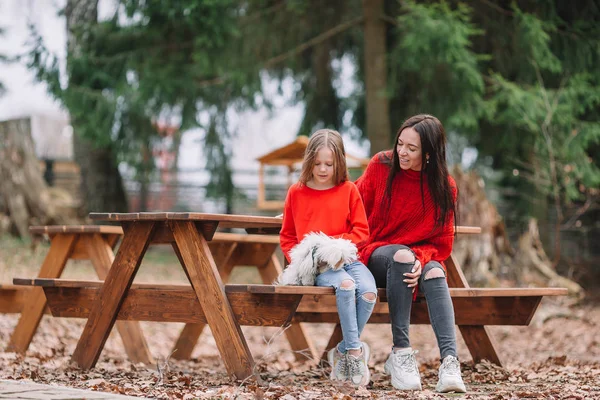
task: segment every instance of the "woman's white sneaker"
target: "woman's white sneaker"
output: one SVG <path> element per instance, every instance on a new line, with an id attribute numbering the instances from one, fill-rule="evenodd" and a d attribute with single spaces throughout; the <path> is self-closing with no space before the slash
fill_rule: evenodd
<path id="1" fill-rule="evenodd" d="M 411 348 L 391 352 L 384 366 L 384 373 L 391 375 L 391 382 L 393 387 L 400 390 L 422 390 L 420 376 L 415 355 L 418 351 L 413 351 Z"/>
<path id="2" fill-rule="evenodd" d="M 442 393 L 453 392 L 462 393 L 466 393 L 466 388 L 461 376 L 460 364 L 457 358 L 452 355 L 445 357 L 439 369 L 439 379 L 436 387 L 436 391 Z"/>

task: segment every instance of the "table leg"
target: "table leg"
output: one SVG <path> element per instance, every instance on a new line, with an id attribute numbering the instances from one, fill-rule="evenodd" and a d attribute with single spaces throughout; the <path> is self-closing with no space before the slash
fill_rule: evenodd
<path id="1" fill-rule="evenodd" d="M 201 323 L 195 324 L 191 323 L 187 323 L 182 330 L 173 348 L 172 353 L 174 359 L 183 360 L 190 359 L 197 342 L 203 331 L 206 325 L 207 324 Z M 220 269 L 219 272 L 221 275 L 222 281 L 226 282 L 233 267 L 231 264 L 231 257 L 237 246 L 234 242 L 233 244 L 226 246 L 229 247 L 214 260 L 217 265 L 222 265 L 227 264 L 224 269 Z M 176 245 L 172 245 L 183 269 L 184 262 Z M 224 250 L 222 247 L 220 250 Z"/>
<path id="2" fill-rule="evenodd" d="M 304 328 L 303 324 L 295 322 L 291 324 L 285 331 L 286 336 L 292 350 L 297 361 L 303 361 L 308 358 L 317 362 L 319 359 L 319 355 L 312 341 L 308 336 L 308 334 Z M 265 266 L 258 269 L 264 284 L 272 284 L 282 271 L 282 266 L 275 254 L 273 254 L 275 249 L 273 249 L 268 262 Z"/>
<path id="3" fill-rule="evenodd" d="M 92 368 L 96 363 L 118 315 L 119 310 L 135 276 L 150 241 L 151 234 L 155 226 L 155 221 L 137 221 L 132 223 L 126 231 L 123 240 L 115 258 L 112 266 L 109 270 L 103 285 L 91 310 L 84 329 L 71 360 L 84 369 Z"/>
<path id="4" fill-rule="evenodd" d="M 7 350 L 24 354 L 27 350 L 38 327 L 44 312 L 46 305 L 46 299 L 42 287 L 33 287 L 24 305 L 18 322 L 12 334 L 8 345 Z M 78 236 L 71 234 L 59 234 L 52 238 L 49 251 L 45 258 L 38 275 L 39 278 L 59 278 L 75 246 Z"/>
<path id="5" fill-rule="evenodd" d="M 130 360 L 136 363 L 140 362 L 149 365 L 153 363 L 153 358 L 150 352 L 146 341 L 142 332 L 140 323 L 137 321 L 116 321 L 116 327 L 121 337 L 125 349 Z M 111 245 L 104 237 L 99 234 L 95 234 L 87 238 L 87 250 L 91 261 L 99 278 L 104 281 L 114 260 L 114 255 Z"/>
<path id="6" fill-rule="evenodd" d="M 228 373 L 239 379 L 244 379 L 253 374 L 254 361 L 240 327 L 233 313 L 225 292 L 224 287 L 205 238 L 199 233 L 194 223 L 187 221 L 175 221 L 169 223 L 183 262 L 183 268 L 185 269 L 203 310 Z"/>

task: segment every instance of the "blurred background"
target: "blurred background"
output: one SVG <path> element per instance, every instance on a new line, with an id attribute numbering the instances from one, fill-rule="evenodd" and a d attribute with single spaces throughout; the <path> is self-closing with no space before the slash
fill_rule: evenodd
<path id="1" fill-rule="evenodd" d="M 182 211 L 277 215 L 289 184 L 296 179 L 306 135 L 325 126 L 343 133 L 354 179 L 372 155 L 389 147 L 402 120 L 418 113 L 434 114 L 444 123 L 449 137 L 449 161 L 460 190 L 460 224 L 482 226 L 481 236 L 457 239 L 455 250 L 471 283 L 490 286 L 516 282 L 522 285 L 563 285 L 575 293 L 593 293 L 600 280 L 600 4 L 596 1 L 459 1 L 338 0 L 326 1 L 144 0 L 0 0 L 0 235 L 28 240 L 27 225 L 86 222 L 87 212 Z"/>

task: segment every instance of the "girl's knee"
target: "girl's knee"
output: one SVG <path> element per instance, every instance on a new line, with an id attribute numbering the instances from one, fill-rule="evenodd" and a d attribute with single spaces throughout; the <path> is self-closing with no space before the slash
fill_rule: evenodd
<path id="1" fill-rule="evenodd" d="M 415 256 L 413 252 L 411 250 L 407 249 L 400 249 L 394 254 L 393 258 L 396 262 L 405 264 L 410 263 L 414 263 L 415 261 Z"/>
<path id="2" fill-rule="evenodd" d="M 370 302 L 375 302 L 377 298 L 377 297 L 376 293 L 371 292 L 367 292 L 362 294 L 362 298 L 367 301 Z"/>
<path id="3" fill-rule="evenodd" d="M 354 281 L 349 279 L 346 279 L 341 282 L 340 287 L 341 290 L 354 290 L 355 286 L 355 282 Z"/>

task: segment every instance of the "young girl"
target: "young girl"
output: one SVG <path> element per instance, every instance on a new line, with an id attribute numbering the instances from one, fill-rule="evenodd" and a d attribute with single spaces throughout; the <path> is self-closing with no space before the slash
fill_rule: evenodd
<path id="1" fill-rule="evenodd" d="M 369 233 L 365 211 L 360 195 L 356 187 L 348 178 L 344 146 L 341 135 L 335 130 L 323 129 L 315 132 L 310 139 L 305 152 L 301 175 L 298 182 L 290 187 L 286 198 L 280 240 L 281 247 L 289 262 L 289 251 L 303 239 L 306 234 L 313 232 L 322 232 L 332 237 L 348 239 L 357 245 L 368 239 Z M 358 339 L 373 310 L 377 292 L 374 277 L 364 264 L 357 260 L 336 271 L 329 270 L 317 276 L 315 285 L 333 287 L 336 292 L 336 300 L 343 336 L 342 341 L 327 354 L 332 368 L 331 379 L 338 381 L 349 381 L 356 385 L 366 385 L 370 379 L 368 365 L 370 350 L 367 344 Z"/>

